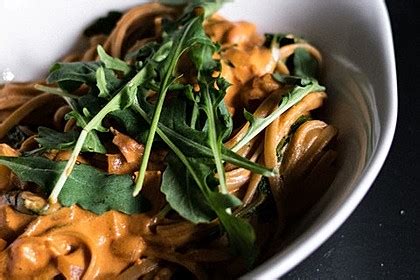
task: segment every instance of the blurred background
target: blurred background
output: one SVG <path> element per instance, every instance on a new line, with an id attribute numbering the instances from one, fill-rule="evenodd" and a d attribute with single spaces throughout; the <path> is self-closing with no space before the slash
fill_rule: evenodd
<path id="1" fill-rule="evenodd" d="M 420 200 L 420 150 L 417 145 L 420 138 L 420 39 L 420 0 L 386 0 L 392 25 L 397 68 L 398 86 L 398 121 L 394 141 L 384 166 L 369 192 L 353 214 L 335 234 L 314 253 L 282 279 L 420 279 Z"/>

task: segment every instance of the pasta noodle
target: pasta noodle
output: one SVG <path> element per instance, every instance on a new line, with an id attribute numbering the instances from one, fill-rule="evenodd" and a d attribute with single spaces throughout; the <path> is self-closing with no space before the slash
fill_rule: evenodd
<path id="1" fill-rule="evenodd" d="M 43 195 L 37 192 L 33 185 L 22 182 L 5 166 L 0 167 L 0 279 L 169 279 L 191 276 L 199 279 L 212 278 L 233 278 L 247 271 L 241 258 L 230 254 L 227 235 L 221 232 L 218 219 L 206 224 L 192 224 L 170 209 L 159 189 L 166 164 L 167 149 L 154 147 L 149 161 L 142 193 L 151 203 L 151 210 L 145 213 L 129 215 L 113 210 L 97 215 L 76 205 L 51 209 L 46 215 L 39 215 L 30 210 L 47 203 Z M 261 175 L 231 163 L 224 163 L 228 191 L 243 201 L 243 207 L 235 210 L 237 215 L 248 216 L 257 233 L 257 243 L 262 252 L 281 236 L 282 230 L 304 214 L 324 192 L 334 178 L 334 161 L 337 153 L 332 149 L 337 129 L 316 118 L 313 112 L 324 104 L 327 94 L 321 90 L 309 94 L 269 124 L 265 129 L 237 151 L 238 155 L 276 171 L 278 175 L 268 178 L 271 205 L 263 214 L 252 216 L 261 198 L 260 187 L 265 178 Z M 220 44 L 221 50 L 214 55 L 222 64 L 222 76 L 232 85 L 228 88 L 224 101 L 234 121 L 234 133 L 223 143 L 226 148 L 233 149 L 247 133 L 251 125 L 241 114 L 246 109 L 256 118 L 265 118 L 275 111 L 291 87 L 273 79 L 274 72 L 287 75 L 291 74 L 290 60 L 298 49 L 304 49 L 320 66 L 323 62 L 320 52 L 309 43 L 299 40 L 273 50 L 264 45 L 264 38 L 257 33 L 254 24 L 246 22 L 230 22 L 217 14 L 205 21 L 205 30 L 212 40 Z M 36 84 L 46 85 L 43 80 L 29 83 L 10 83 L 0 87 L 0 140 L 0 156 L 17 156 L 35 151 L 39 147 L 36 141 L 38 126 L 45 126 L 66 132 L 74 130 L 76 120 L 67 116 L 72 109 L 61 97 L 35 88 Z M 114 57 L 130 60 L 130 53 L 149 43 L 160 39 L 165 18 L 177 18 L 181 9 L 150 2 L 125 12 L 110 34 L 98 34 L 91 37 L 87 49 L 81 53 L 72 53 L 63 58 L 63 62 L 98 60 L 97 45 L 103 45 L 106 52 Z M 131 174 L 135 179 L 146 145 L 114 127 L 106 156 L 83 154 L 78 157 L 78 163 L 90 164 L 111 174 Z M 68 160 L 71 154 L 67 151 L 49 150 L 42 155 L 56 161 Z M 83 85 L 73 93 L 82 96 L 90 89 Z M 22 196 L 23 190 L 35 194 Z M 307 120 L 296 126 L 303 117 Z"/>

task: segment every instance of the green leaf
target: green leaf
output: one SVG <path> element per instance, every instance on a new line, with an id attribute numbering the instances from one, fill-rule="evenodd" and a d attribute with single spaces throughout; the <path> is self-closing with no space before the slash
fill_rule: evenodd
<path id="1" fill-rule="evenodd" d="M 125 62 L 118 58 L 111 57 L 111 56 L 107 54 L 101 45 L 97 45 L 97 51 L 100 59 L 103 64 L 104 64 L 106 68 L 118 71 L 121 71 L 124 75 L 128 74 L 131 70 L 131 67 Z"/>
<path id="2" fill-rule="evenodd" d="M 151 75 L 151 69 L 150 65 L 145 65 L 145 67 L 138 72 L 97 114 L 95 114 L 91 119 L 83 128 L 76 142 L 75 146 L 69 159 L 50 195 L 49 201 L 53 203 L 56 201 L 66 182 L 73 170 L 76 163 L 77 157 L 80 153 L 86 141 L 89 141 L 89 137 L 95 135 L 93 130 L 102 131 L 106 130 L 102 125 L 103 119 L 111 112 L 119 110 L 123 110 L 130 107 L 137 94 L 138 87 L 147 82 L 154 75 Z M 84 119 L 79 116 L 79 120 L 81 121 Z M 85 115 L 87 115 L 84 109 L 83 111 Z M 72 113 L 76 113 L 74 110 Z M 96 145 L 96 142 L 92 143 Z"/>
<path id="3" fill-rule="evenodd" d="M 74 99 L 78 99 L 79 97 L 79 96 L 71 94 L 65 91 L 60 88 L 56 87 L 50 87 L 38 84 L 36 84 L 35 83 L 34 88 L 40 91 L 56 95 L 63 97 L 65 100 Z"/>
<path id="4" fill-rule="evenodd" d="M 230 244 L 230 248 L 233 254 L 239 256 L 243 257 L 249 268 L 255 262 L 256 254 L 256 244 L 255 246 L 256 237 L 255 232 L 251 224 L 244 219 L 232 215 L 227 213 L 220 205 L 217 210 L 217 214 L 222 224 L 228 235 L 229 240 Z M 211 197 L 212 203 L 214 204 L 218 204 L 220 203 L 217 197 Z"/>
<path id="5" fill-rule="evenodd" d="M 296 86 L 300 86 L 302 87 L 308 85 L 312 83 L 313 79 L 307 77 L 303 77 L 290 75 L 284 75 L 277 72 L 273 74 L 273 78 L 279 82 L 284 84 L 287 85 Z"/>
<path id="6" fill-rule="evenodd" d="M 93 167 L 88 165 L 81 164 L 75 166 L 58 198 L 61 204 L 67 207 L 76 204 L 85 209 L 93 212 L 97 214 L 101 214 L 110 210 L 116 210 L 128 214 L 141 213 L 149 210 L 149 204 L 143 197 L 132 197 L 132 187 L 133 183 L 129 175 L 110 175 L 98 170 Z M 45 192 L 50 192 L 59 176 L 64 169 L 66 162 L 56 162 L 40 157 L 0 157 L 0 164 L 7 166 L 18 176 L 20 180 L 27 182 L 32 182 L 43 188 Z"/>
<path id="7" fill-rule="evenodd" d="M 195 42 L 188 39 L 193 38 L 198 29 L 203 29 L 203 18 L 199 16 L 194 16 L 192 19 L 171 34 L 165 37 L 166 41 L 162 44 L 161 48 L 167 49 L 166 42 L 167 42 L 173 40 L 173 47 L 169 49 L 169 52 L 166 58 L 158 66 L 157 70 L 161 79 L 161 81 L 157 95 L 157 100 L 150 126 L 150 129 L 147 140 L 145 144 L 144 154 L 140 165 L 139 174 L 133 194 L 135 195 L 139 193 L 143 185 L 145 173 L 155 136 L 167 92 L 171 84 L 173 84 L 177 78 L 175 71 L 179 60 L 182 54 L 197 44 Z"/>
<path id="8" fill-rule="evenodd" d="M 64 91 L 71 92 L 80 87 L 84 83 L 90 86 L 96 86 L 96 71 L 100 66 L 100 62 L 72 62 L 70 63 L 56 63 L 51 67 L 49 76 L 47 78 L 47 83 L 57 83 Z"/>
<path id="9" fill-rule="evenodd" d="M 99 67 L 96 72 L 97 86 L 100 92 L 98 96 L 101 97 L 105 98 L 109 98 L 110 96 L 109 90 L 108 90 L 107 86 L 107 82 L 105 74 L 105 71 L 103 67 Z"/>
<path id="10" fill-rule="evenodd" d="M 215 212 L 211 209 L 211 206 L 207 203 L 202 191 L 200 189 L 185 167 L 185 166 L 179 163 L 179 159 L 171 152 L 166 158 L 168 165 L 163 174 L 161 186 L 161 190 L 166 196 L 166 198 L 172 209 L 178 212 L 184 218 L 194 223 L 202 223 L 211 222 L 216 216 Z M 208 166 L 200 164 L 195 167 L 201 169 L 201 173 L 208 174 Z"/>
<path id="11" fill-rule="evenodd" d="M 213 153 L 207 141 L 207 132 L 191 128 L 186 122 L 187 104 L 184 100 L 177 98 L 166 106 L 165 114 L 163 114 L 158 127 L 161 132 L 173 142 L 177 144 L 177 146 L 184 155 L 190 158 L 213 158 Z M 261 174 L 265 176 L 273 176 L 274 174 L 271 170 L 238 155 L 222 145 L 221 148 L 222 156 L 222 160 L 244 168 L 250 170 L 255 173 Z M 137 111 L 137 112 L 150 123 L 151 117 L 142 109 L 146 107 L 143 100 L 141 108 L 137 103 L 133 103 L 133 109 Z"/>
<path id="12" fill-rule="evenodd" d="M 152 60 L 155 62 L 159 62 L 157 63 L 164 61 L 169 55 L 174 43 L 171 39 L 160 46 L 157 50 L 152 56 Z"/>
<path id="13" fill-rule="evenodd" d="M 183 217 L 195 223 L 206 222 L 210 222 L 214 217 L 214 213 L 216 214 L 228 235 L 231 250 L 234 255 L 242 256 L 250 267 L 254 261 L 255 255 L 255 232 L 251 225 L 245 220 L 228 213 L 229 209 L 241 205 L 241 201 L 233 195 L 219 193 L 216 188 L 215 192 L 207 183 L 207 177 L 212 173 L 209 167 L 208 159 L 190 158 L 183 162 L 187 166 L 182 166 L 176 159 L 170 158 L 168 169 L 164 172 L 161 190 L 166 195 L 166 199 L 173 209 L 177 211 Z M 192 177 L 196 178 L 193 181 Z"/>
<path id="14" fill-rule="evenodd" d="M 162 139 L 169 147 L 178 158 L 182 165 L 170 155 L 168 159 L 168 166 L 164 173 L 161 190 L 166 196 L 168 203 L 183 217 L 194 222 L 210 222 L 213 210 L 219 218 L 223 228 L 227 231 L 233 253 L 237 255 L 243 256 L 250 266 L 253 261 L 255 252 L 252 248 L 255 241 L 255 234 L 252 227 L 245 220 L 232 216 L 229 212 L 231 207 L 235 207 L 241 204 L 240 200 L 232 195 L 219 193 L 216 187 L 213 170 L 215 169 L 214 161 L 204 158 L 192 157 L 188 157 L 178 148 L 179 144 L 179 139 L 174 139 L 174 143 L 158 126 L 157 132 Z M 144 118 L 148 118 L 147 114 L 134 102 L 134 106 Z M 214 157 L 210 147 L 203 146 L 209 150 L 210 157 Z"/>
<path id="15" fill-rule="evenodd" d="M 148 132 L 150 127 L 147 121 L 146 122 L 143 118 L 139 118 L 139 115 L 131 108 L 125 109 L 112 112 L 108 115 L 108 118 L 111 123 L 113 127 L 117 127 L 122 132 L 132 137 L 136 140 L 141 143 L 145 143 L 147 139 Z"/>
<path id="16" fill-rule="evenodd" d="M 318 63 L 317 61 L 306 49 L 302 48 L 297 48 L 294 53 L 293 58 L 294 71 L 294 75 L 302 77 L 316 78 L 318 71 Z"/>
<path id="17" fill-rule="evenodd" d="M 45 127 L 38 127 L 38 135 L 35 139 L 43 148 L 47 149 L 51 149 L 64 150 L 71 149 L 75 144 L 78 136 L 78 132 L 73 130 L 64 133 L 55 131 L 55 130 Z"/>
<path id="18" fill-rule="evenodd" d="M 94 152 L 102 154 L 103 154 L 107 153 L 105 148 L 102 144 L 98 136 L 96 131 L 90 131 L 87 136 L 82 146 L 82 150 L 80 151 L 89 152 Z M 73 118 L 77 121 L 76 122 L 79 127 L 84 128 L 87 124 L 86 117 L 80 114 L 76 111 L 72 111 L 66 115 L 66 118 Z M 74 143 L 71 148 L 73 148 L 77 142 L 77 138 L 79 134 L 78 132 Z"/>
<path id="19" fill-rule="evenodd" d="M 274 110 L 271 114 L 264 118 L 256 117 L 248 113 L 245 113 L 245 116 L 250 123 L 250 127 L 244 137 L 233 147 L 232 151 L 237 151 L 245 145 L 252 139 L 256 136 L 276 119 L 283 113 L 293 106 L 299 102 L 307 95 L 312 92 L 321 91 L 325 90 L 324 86 L 320 86 L 316 80 L 312 79 L 310 83 L 304 86 L 296 86 L 292 89 L 282 99 L 277 109 Z"/>
<path id="20" fill-rule="evenodd" d="M 83 128 L 78 138 L 68 161 L 53 189 L 49 198 L 49 201 L 53 203 L 56 201 L 75 165 L 77 157 L 80 153 L 86 142 L 89 141 L 89 137 L 95 136 L 94 132 L 95 130 L 104 132 L 107 129 L 102 126 L 102 122 L 109 113 L 119 110 L 124 110 L 131 106 L 137 94 L 138 87 L 148 82 L 153 76 L 151 72 L 153 70 L 150 65 L 145 65 L 113 98 L 96 114 L 89 121 Z M 87 117 L 85 110 L 82 111 Z M 79 117 L 80 122 L 84 119 Z M 93 142 L 92 144 L 97 144 L 97 142 Z M 74 110 L 72 113 L 76 113 Z M 91 147 L 95 149 L 95 146 Z"/>

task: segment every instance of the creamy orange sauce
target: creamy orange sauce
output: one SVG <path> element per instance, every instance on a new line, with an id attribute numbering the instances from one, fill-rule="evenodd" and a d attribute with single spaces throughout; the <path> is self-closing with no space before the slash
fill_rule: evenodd
<path id="1" fill-rule="evenodd" d="M 83 210 L 76 206 L 68 208 L 63 208 L 52 214 L 39 217 L 27 227 L 24 233 L 10 246 L 0 254 L 0 270 L 2 279 L 49 279 L 61 273 L 68 279 L 110 279 L 115 277 L 125 269 L 139 259 L 146 245 L 141 236 L 148 234 L 148 225 L 150 218 L 145 215 L 127 215 L 114 211 L 110 211 L 99 216 L 87 211 Z"/>
<path id="2" fill-rule="evenodd" d="M 0 165 L 0 191 L 5 191 L 9 190 L 11 186 L 9 184 L 11 173 L 10 169 L 4 166 Z M 0 144 L 0 156 L 4 156 L 15 157 L 20 155 L 20 153 L 6 144 Z"/>
<path id="3" fill-rule="evenodd" d="M 222 50 L 219 56 L 222 64 L 222 71 L 221 75 L 232 84 L 228 89 L 224 100 L 231 114 L 234 114 L 239 108 L 243 108 L 240 92 L 244 85 L 255 77 L 259 77 L 269 73 L 273 73 L 277 65 L 277 61 L 271 50 L 262 46 L 264 40 L 256 31 L 256 26 L 251 23 L 242 21 L 238 22 L 231 22 L 216 16 L 207 21 L 205 27 L 206 33 L 210 36 L 213 41 L 219 42 L 222 46 Z"/>

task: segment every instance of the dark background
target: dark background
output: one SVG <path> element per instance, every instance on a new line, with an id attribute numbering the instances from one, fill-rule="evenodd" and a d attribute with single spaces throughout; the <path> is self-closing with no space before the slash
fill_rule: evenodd
<path id="1" fill-rule="evenodd" d="M 340 229 L 321 247 L 282 279 L 420 279 L 420 224 L 418 219 L 420 215 L 420 166 L 419 162 L 420 120 L 420 30 L 420 0 L 386 0 L 388 7 L 393 31 L 397 65 L 398 87 L 398 121 L 394 141 L 384 166 L 369 192 L 355 211 Z"/>

